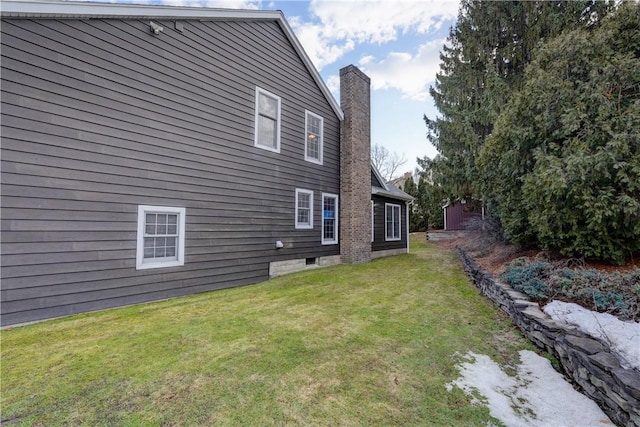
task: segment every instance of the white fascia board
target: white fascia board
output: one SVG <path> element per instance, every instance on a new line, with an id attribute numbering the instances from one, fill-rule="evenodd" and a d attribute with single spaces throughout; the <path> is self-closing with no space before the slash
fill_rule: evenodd
<path id="1" fill-rule="evenodd" d="M 385 181 L 382 177 L 380 173 L 372 162 L 371 163 L 371 169 L 374 174 L 379 182 L 383 185 L 383 189 L 389 191 L 390 191 Z"/>
<path id="2" fill-rule="evenodd" d="M 406 195 L 398 193 L 381 189 L 377 187 L 372 187 L 372 195 L 377 195 L 399 200 L 410 202 L 416 199 L 408 194 Z"/>
<path id="3" fill-rule="evenodd" d="M 315 67 L 303 48 L 295 34 L 286 20 L 283 14 L 281 14 L 280 24 L 283 30 L 292 43 L 296 51 L 309 71 L 327 100 L 330 104 L 336 115 L 340 121 L 344 121 L 344 113 L 340 106 L 333 96 Z"/>
<path id="4" fill-rule="evenodd" d="M 9 0 L 1 0 L 0 5 L 0 11 L 7 16 L 18 16 L 27 15 L 37 17 L 57 16 L 62 17 L 105 17 L 155 18 L 214 19 L 282 19 L 284 15 L 279 11 L 247 10 L 208 8 L 153 5 L 144 5 L 112 3 L 38 0 L 31 1 Z"/>
<path id="5" fill-rule="evenodd" d="M 52 17 L 85 18 L 90 17 L 99 18 L 178 19 L 211 19 L 271 20 L 277 21 L 303 62 L 340 121 L 344 120 L 344 113 L 303 48 L 281 11 L 228 9 L 150 5 L 142 5 L 109 3 L 35 0 L 31 1 L 1 0 L 0 5 L 0 11 L 3 16 L 14 17 Z"/>

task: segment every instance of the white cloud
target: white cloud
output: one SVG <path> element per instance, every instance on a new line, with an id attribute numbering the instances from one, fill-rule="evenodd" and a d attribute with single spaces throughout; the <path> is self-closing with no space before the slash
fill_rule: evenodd
<path id="1" fill-rule="evenodd" d="M 263 1 L 257 0 L 161 0 L 158 2 L 153 2 L 150 0 L 143 0 L 141 2 L 160 4 L 170 6 L 197 7 L 217 8 L 236 9 L 260 9 Z M 136 0 L 136 3 L 140 3 L 141 0 Z M 120 2 L 123 0 L 114 0 Z"/>
<path id="2" fill-rule="evenodd" d="M 361 58 L 358 65 L 371 79 L 372 89 L 397 89 L 402 92 L 403 96 L 414 100 L 423 101 L 429 98 L 428 87 L 429 83 L 434 81 L 440 64 L 439 53 L 446 40 L 435 40 L 419 46 L 414 54 L 403 52 L 390 52 L 386 58 L 379 60 L 371 55 Z"/>
<path id="3" fill-rule="evenodd" d="M 337 75 L 330 75 L 326 81 L 327 86 L 333 95 L 336 99 L 339 99 L 340 87 L 340 77 Z"/>
<path id="4" fill-rule="evenodd" d="M 448 19 L 456 17 L 458 9 L 458 1 L 365 0 L 350 0 L 336 1 L 312 0 L 310 6 L 311 13 L 319 19 L 326 28 L 326 35 L 336 39 L 351 39 L 359 43 L 367 42 L 380 44 L 395 40 L 399 32 L 415 31 L 420 34 L 439 28 L 442 18 Z"/>
<path id="5" fill-rule="evenodd" d="M 440 28 L 443 21 L 456 18 L 459 2 L 455 0 L 438 0 L 426 1 L 404 0 L 344 0 L 340 1 L 312 0 L 308 9 L 313 21 L 306 22 L 297 17 L 290 18 L 290 22 L 307 53 L 318 69 L 334 62 L 347 53 L 354 49 L 356 44 L 367 43 L 380 45 L 397 39 L 399 35 L 410 33 L 425 34 Z"/>
<path id="6" fill-rule="evenodd" d="M 353 39 L 335 38 L 328 34 L 327 29 L 323 24 L 319 24 L 308 22 L 303 22 L 297 17 L 291 17 L 289 21 L 299 40 L 304 47 L 305 51 L 316 67 L 319 70 L 326 65 L 333 63 L 347 53 L 354 49 L 355 45 Z"/>

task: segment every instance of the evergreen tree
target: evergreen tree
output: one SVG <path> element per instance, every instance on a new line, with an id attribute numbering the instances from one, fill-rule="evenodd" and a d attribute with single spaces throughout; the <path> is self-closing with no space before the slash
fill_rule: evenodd
<path id="1" fill-rule="evenodd" d="M 482 154 L 484 193 L 491 209 L 500 217 L 507 237 L 517 242 L 537 242 L 549 249 L 559 251 L 565 255 L 606 259 L 620 263 L 640 248 L 640 81 L 640 4 L 629 2 L 621 5 L 615 13 L 602 20 L 602 26 L 594 31 L 579 29 L 568 32 L 540 46 L 527 70 L 522 89 L 508 104 L 499 118 Z"/>
<path id="2" fill-rule="evenodd" d="M 487 137 L 491 134 L 496 119 L 508 100 L 520 88 L 525 68 L 531 60 L 533 50 L 540 41 L 553 37 L 568 28 L 595 26 L 609 10 L 610 4 L 593 0 L 579 1 L 501 1 L 463 0 L 456 26 L 452 28 L 441 55 L 440 71 L 437 75 L 435 85 L 429 90 L 441 115 L 434 119 L 424 117 L 428 131 L 428 139 L 438 149 L 443 165 L 442 184 L 450 198 L 478 198 L 481 194 L 476 184 L 479 180 L 478 157 Z"/>
<path id="3" fill-rule="evenodd" d="M 426 157 L 422 159 L 417 159 L 421 169 L 419 175 L 419 179 L 416 191 L 414 205 L 417 211 L 414 219 L 412 223 L 416 226 L 415 231 L 425 231 L 431 228 L 441 229 L 444 225 L 442 207 L 446 202 L 448 198 L 444 189 L 440 182 L 444 179 L 440 175 L 446 170 L 446 166 L 439 155 L 434 159 L 430 159 Z"/>
<path id="4" fill-rule="evenodd" d="M 415 183 L 413 177 L 409 177 L 404 184 L 403 191 L 415 198 L 413 202 L 411 203 L 409 213 L 409 228 L 410 232 L 425 231 L 426 229 L 424 225 L 423 214 L 423 207 L 419 200 L 418 188 Z"/>
<path id="5" fill-rule="evenodd" d="M 411 195 L 415 197 L 417 194 L 417 188 L 415 183 L 413 179 L 414 178 L 410 176 L 405 182 L 404 184 L 403 191 L 406 193 Z"/>

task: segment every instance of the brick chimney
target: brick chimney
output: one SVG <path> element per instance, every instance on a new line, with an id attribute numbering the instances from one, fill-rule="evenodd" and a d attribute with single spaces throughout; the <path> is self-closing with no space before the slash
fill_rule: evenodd
<path id="1" fill-rule="evenodd" d="M 344 119 L 341 126 L 340 141 L 341 176 L 340 195 L 340 238 L 341 258 L 343 263 L 355 264 L 369 262 L 371 258 L 371 195 L 370 136 L 370 79 L 355 66 L 350 65 L 340 70 L 340 97 L 341 107 L 344 113 Z"/>

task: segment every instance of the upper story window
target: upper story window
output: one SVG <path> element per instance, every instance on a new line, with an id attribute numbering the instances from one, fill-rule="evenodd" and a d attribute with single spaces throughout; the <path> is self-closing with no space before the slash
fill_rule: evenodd
<path id="1" fill-rule="evenodd" d="M 400 240 L 401 219 L 401 212 L 400 205 L 392 204 L 385 204 L 386 219 L 385 224 L 385 235 L 387 241 Z"/>
<path id="2" fill-rule="evenodd" d="M 316 163 L 322 164 L 323 158 L 323 118 L 309 111 L 305 111 L 305 160 Z"/>
<path id="3" fill-rule="evenodd" d="M 255 126 L 255 146 L 264 149 L 276 152 L 280 152 L 280 134 L 281 98 L 256 86 Z"/>
<path id="4" fill-rule="evenodd" d="M 300 229 L 313 229 L 313 191 L 300 189 L 296 189 L 295 198 L 296 207 L 295 208 L 295 228 Z"/>
<path id="5" fill-rule="evenodd" d="M 322 240 L 322 244 L 338 244 L 338 195 L 323 193 L 322 197 L 323 203 L 323 207 Z"/>
<path id="6" fill-rule="evenodd" d="M 136 269 L 158 268 L 184 265 L 185 227 L 185 208 L 179 207 L 138 206 Z"/>

